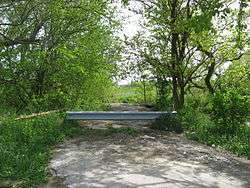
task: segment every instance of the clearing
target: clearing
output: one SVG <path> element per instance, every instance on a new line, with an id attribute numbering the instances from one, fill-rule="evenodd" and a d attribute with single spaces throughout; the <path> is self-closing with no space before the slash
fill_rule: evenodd
<path id="1" fill-rule="evenodd" d="M 149 129 L 146 122 L 137 121 L 127 122 L 121 122 L 94 121 L 90 122 L 81 122 L 82 126 L 92 127 L 93 129 L 87 131 L 86 135 L 68 141 L 56 147 L 50 165 L 53 176 L 48 184 L 39 186 L 39 188 L 60 188 L 64 187 L 75 188 L 174 188 L 190 187 L 195 188 L 215 187 L 228 188 L 250 188 L 250 161 L 246 159 L 238 157 L 221 149 L 209 147 L 187 139 L 183 135 L 179 135 L 155 131 Z M 145 110 L 144 107 L 124 105 L 114 105 L 111 110 Z M 134 131 L 130 129 L 106 129 L 110 126 L 115 127 L 134 127 L 139 131 Z"/>

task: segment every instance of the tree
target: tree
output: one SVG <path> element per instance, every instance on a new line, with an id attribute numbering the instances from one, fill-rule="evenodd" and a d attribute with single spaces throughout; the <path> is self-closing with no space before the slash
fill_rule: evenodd
<path id="1" fill-rule="evenodd" d="M 223 132 L 227 132 L 231 134 L 235 134 L 245 123 L 249 117 L 250 109 L 250 98 L 249 94 L 250 90 L 249 84 L 250 76 L 249 52 L 243 56 L 241 60 L 233 61 L 229 67 L 221 76 L 219 80 L 219 86 L 217 90 L 212 98 L 212 114 L 215 120 L 220 127 Z"/>
<path id="2" fill-rule="evenodd" d="M 171 85 L 173 101 L 173 108 L 179 110 L 184 106 L 186 93 L 193 87 L 204 89 L 206 88 L 213 95 L 215 87 L 212 82 L 220 69 L 229 61 L 239 59 L 244 52 L 248 36 L 244 33 L 246 28 L 242 26 L 245 21 L 244 11 L 245 3 L 239 10 L 235 10 L 230 7 L 231 1 L 223 1 L 219 0 L 207 1 L 192 1 L 188 0 L 184 1 L 174 0 L 158 0 L 156 1 L 140 1 L 144 6 L 144 14 L 148 21 L 144 26 L 150 31 L 151 35 L 144 38 L 150 45 L 143 46 L 140 54 L 149 61 L 154 60 L 160 66 L 153 66 L 154 70 L 158 67 L 164 67 L 166 77 L 171 80 Z M 204 85 L 199 85 L 200 80 L 204 80 Z M 239 48 L 239 40 L 235 40 L 240 37 L 241 48 Z M 234 20 L 240 20 L 236 25 Z"/>
<path id="3" fill-rule="evenodd" d="M 4 102 L 7 106 L 11 106 L 19 112 L 25 110 L 32 111 L 67 107 L 82 103 L 83 97 L 88 101 L 93 89 L 91 81 L 101 88 L 96 87 L 100 94 L 106 91 L 110 87 L 102 87 L 100 86 L 106 82 L 111 84 L 111 77 L 114 62 L 117 60 L 119 52 L 117 49 L 118 44 L 113 36 L 113 32 L 116 26 L 116 21 L 110 18 L 113 11 L 108 1 L 72 1 L 58 0 L 52 1 L 31 0 L 27 1 L 5 1 L 0 4 L 1 13 L 0 32 L 0 85 L 4 88 L 2 92 Z M 98 102 L 104 101 L 106 95 L 100 96 L 94 96 Z"/>

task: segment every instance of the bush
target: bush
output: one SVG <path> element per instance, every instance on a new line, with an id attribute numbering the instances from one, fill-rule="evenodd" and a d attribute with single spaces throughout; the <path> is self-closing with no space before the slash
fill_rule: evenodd
<path id="1" fill-rule="evenodd" d="M 180 121 L 177 115 L 169 114 L 167 115 L 165 115 L 161 116 L 154 121 L 151 126 L 152 129 L 164 130 L 165 131 L 174 132 L 180 134 L 183 132 L 183 129 Z"/>
<path id="2" fill-rule="evenodd" d="M 192 112 L 194 108 L 197 112 L 198 111 L 206 113 L 210 113 L 212 108 L 212 103 L 210 99 L 211 98 L 209 94 L 205 93 L 202 90 L 194 89 L 194 91 L 192 91 L 192 94 L 186 96 L 185 103 L 186 103 L 185 108 L 186 111 L 188 107 Z"/>
<path id="3" fill-rule="evenodd" d="M 229 134 L 235 134 L 235 133 L 239 128 L 239 126 L 245 123 L 249 114 L 249 109 L 250 105 L 248 96 L 241 95 L 237 90 L 229 89 L 227 91 L 221 92 L 217 92 L 213 98 L 212 96 L 212 116 L 215 122 L 217 123 L 218 127 L 217 131 L 218 131 L 222 134 L 226 133 Z"/>
<path id="4" fill-rule="evenodd" d="M 50 154 L 50 147 L 63 140 L 66 136 L 70 136 L 77 133 L 80 134 L 79 127 L 75 126 L 67 126 L 67 124 L 62 124 L 61 118 L 63 117 L 58 114 L 53 114 L 47 116 L 34 118 L 27 120 L 19 120 L 17 121 L 13 119 L 4 121 L 0 126 L 0 181 L 2 180 L 19 181 L 23 182 L 23 187 L 32 187 L 37 184 L 44 182 L 49 172 L 48 173 L 47 165 L 49 160 Z"/>
<path id="5" fill-rule="evenodd" d="M 246 156 L 250 159 L 250 128 L 242 124 L 237 126 L 239 127 L 232 132 L 225 131 L 221 126 L 217 124 L 217 120 L 212 120 L 208 113 L 206 114 L 197 110 L 193 110 L 189 108 L 188 110 L 183 110 L 181 114 L 181 121 L 184 128 L 186 136 L 190 139 L 198 141 L 206 144 L 210 146 L 220 147 L 239 155 Z"/>

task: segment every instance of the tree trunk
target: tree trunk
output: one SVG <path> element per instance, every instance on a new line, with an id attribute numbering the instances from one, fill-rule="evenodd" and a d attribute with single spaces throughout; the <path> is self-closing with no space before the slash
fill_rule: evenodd
<path id="1" fill-rule="evenodd" d="M 166 99 L 167 93 L 168 81 L 160 77 L 157 77 L 157 102 L 161 110 L 162 109 L 166 109 L 167 105 L 166 107 Z"/>
<path id="2" fill-rule="evenodd" d="M 177 15 L 177 0 L 172 0 L 171 5 L 171 64 L 172 72 L 171 70 L 172 78 L 172 83 L 173 89 L 172 87 L 173 103 L 173 108 L 174 110 L 178 110 L 180 107 L 180 103 L 178 91 L 178 65 L 179 61 L 178 54 L 178 48 L 177 44 L 178 40 L 178 34 L 175 30 L 175 27 Z"/>
<path id="3" fill-rule="evenodd" d="M 144 103 L 146 104 L 147 103 L 146 90 L 146 82 L 144 78 L 143 80 L 143 91 Z"/>
<path id="4" fill-rule="evenodd" d="M 211 79 L 214 73 L 216 62 L 215 64 L 215 60 L 213 57 L 211 64 L 208 68 L 208 72 L 205 78 L 205 83 L 207 88 L 209 92 L 209 93 L 213 95 L 214 93 L 215 92 L 213 87 L 211 83 Z"/>

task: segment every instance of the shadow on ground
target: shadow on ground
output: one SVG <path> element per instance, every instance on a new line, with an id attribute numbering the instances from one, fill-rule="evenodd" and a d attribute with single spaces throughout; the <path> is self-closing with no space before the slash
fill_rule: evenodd
<path id="1" fill-rule="evenodd" d="M 202 188 L 215 188 L 219 187 L 224 188 L 238 188 L 242 187 L 246 188 L 250 187 L 250 161 L 242 158 L 238 158 L 232 154 L 191 141 L 180 135 L 173 134 L 154 131 L 147 129 L 143 129 L 133 132 L 114 131 L 114 129 L 106 129 L 102 130 L 98 129 L 87 130 L 85 136 L 68 141 L 55 149 L 54 155 L 50 165 L 55 178 L 60 184 L 53 182 L 46 185 L 40 186 L 40 188 L 66 187 L 75 188 L 168 188 L 183 187 Z M 143 122 L 112 122 L 97 122 L 98 126 L 105 125 L 120 126 L 143 125 Z M 145 123 L 143 127 L 147 127 Z"/>
<path id="2" fill-rule="evenodd" d="M 84 138 L 80 138 L 69 141 L 61 145 L 56 150 L 51 165 L 55 176 L 60 177 L 65 187 L 131 187 L 141 187 L 145 188 L 152 187 L 244 187 L 250 187 L 249 177 L 250 173 L 249 161 L 241 159 L 224 152 L 218 151 L 212 148 L 195 143 L 184 138 L 173 134 L 168 134 L 150 133 L 146 131 L 133 135 L 129 135 L 122 133 L 106 134 L 99 130 L 89 130 L 89 135 Z"/>

